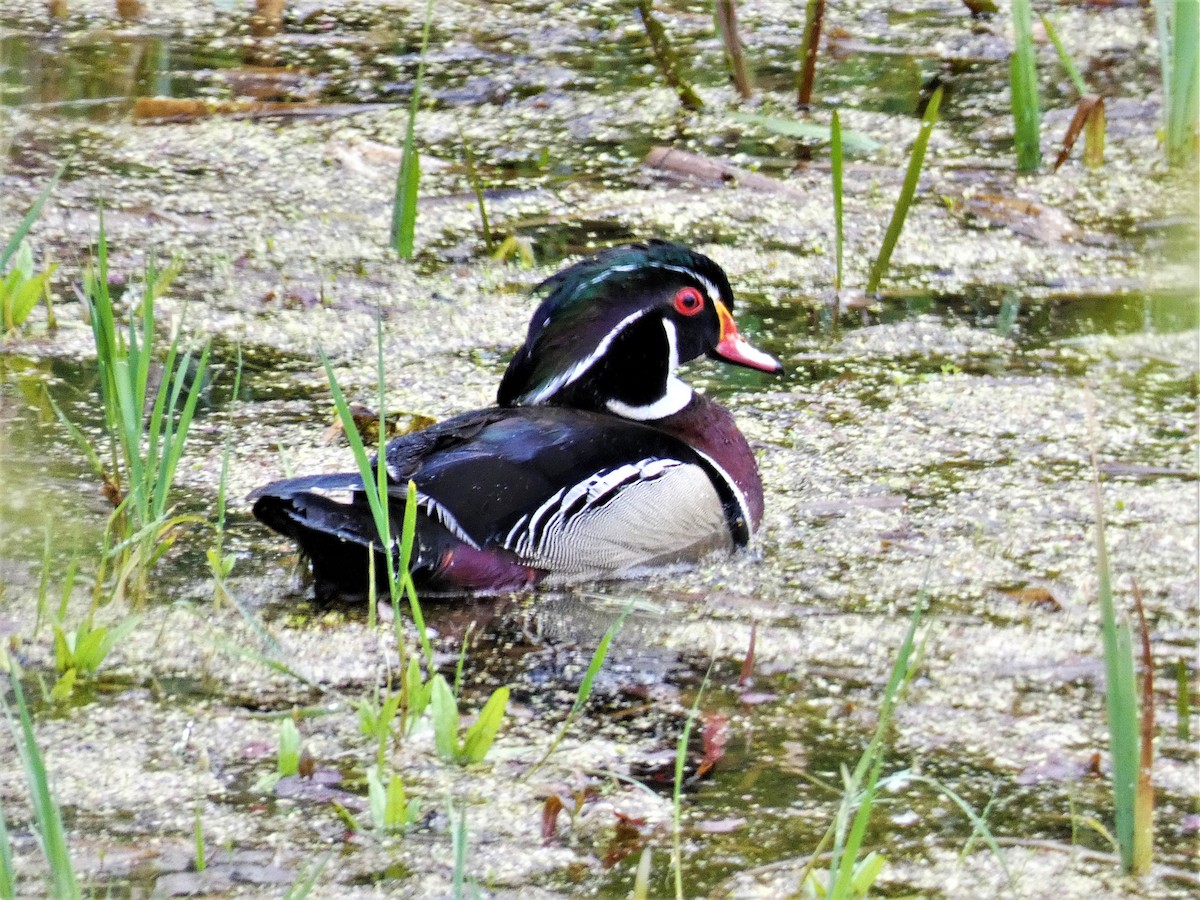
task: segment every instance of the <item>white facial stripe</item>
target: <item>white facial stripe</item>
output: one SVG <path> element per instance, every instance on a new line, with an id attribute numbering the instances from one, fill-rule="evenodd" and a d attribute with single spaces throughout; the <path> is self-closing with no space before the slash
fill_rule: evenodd
<path id="1" fill-rule="evenodd" d="M 664 263 L 650 262 L 612 267 L 602 272 L 584 284 L 583 287 L 589 287 L 606 279 L 612 275 L 649 268 L 653 268 L 676 272 L 687 275 L 703 284 L 710 298 L 714 303 L 721 300 L 720 292 L 715 283 L 692 269 L 686 267 L 669 265 Z"/>
<path id="2" fill-rule="evenodd" d="M 602 339 L 594 350 L 586 358 L 575 363 L 565 372 L 558 375 L 537 391 L 523 395 L 520 399 L 521 402 L 532 405 L 540 403 L 564 387 L 572 383 L 580 377 L 600 358 L 606 353 L 613 340 L 620 332 L 649 311 L 644 309 L 636 312 L 623 319 Z"/>
<path id="3" fill-rule="evenodd" d="M 579 379 L 600 358 L 605 354 L 615 337 L 625 328 L 650 310 L 643 308 L 622 320 L 605 336 L 588 356 L 572 365 L 567 371 L 556 376 L 536 391 L 522 395 L 517 401 L 523 405 L 539 405 L 558 391 Z M 712 303 L 722 302 L 720 292 L 715 283 L 691 269 L 684 267 L 652 262 L 610 267 L 582 285 L 580 289 L 593 286 L 613 275 L 648 268 L 653 268 L 677 272 L 688 276 L 702 283 Z M 608 405 L 616 413 L 616 406 L 629 410 L 650 409 L 671 398 L 671 402 L 677 402 L 681 396 L 676 386 L 669 384 L 667 392 L 661 400 L 647 407 L 632 407 L 616 401 Z M 669 372 L 673 373 L 678 367 L 677 337 L 673 323 L 664 320 L 671 351 Z M 658 418 L 658 415 L 628 415 L 629 418 Z M 691 392 L 689 388 L 687 398 L 678 406 L 680 410 L 691 398 Z M 542 323 L 543 329 L 551 322 L 548 316 Z"/>
<path id="4" fill-rule="evenodd" d="M 668 344 L 668 377 L 674 374 L 679 366 L 679 361 L 677 331 L 675 323 L 667 319 L 662 320 Z"/>

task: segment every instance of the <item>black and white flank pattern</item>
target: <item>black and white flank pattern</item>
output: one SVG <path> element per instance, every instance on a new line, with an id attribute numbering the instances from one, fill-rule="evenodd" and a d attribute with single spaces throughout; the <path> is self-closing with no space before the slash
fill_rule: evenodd
<path id="1" fill-rule="evenodd" d="M 521 516 L 504 537 L 503 545 L 529 564 L 571 577 L 591 577 L 667 563 L 710 549 L 729 548 L 732 543 L 720 500 L 707 473 L 700 466 L 671 459 L 647 458 L 596 472 L 579 483 L 558 490 L 534 510 Z M 648 556 L 647 547 L 654 547 L 656 552 Z"/>

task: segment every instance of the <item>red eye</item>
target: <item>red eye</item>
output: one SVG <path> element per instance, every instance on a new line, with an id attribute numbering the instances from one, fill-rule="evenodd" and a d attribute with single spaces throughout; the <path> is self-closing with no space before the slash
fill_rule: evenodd
<path id="1" fill-rule="evenodd" d="M 703 297 L 697 289 L 691 286 L 678 289 L 674 299 L 674 307 L 681 314 L 687 316 L 693 316 L 697 314 L 703 309 L 704 303 Z"/>

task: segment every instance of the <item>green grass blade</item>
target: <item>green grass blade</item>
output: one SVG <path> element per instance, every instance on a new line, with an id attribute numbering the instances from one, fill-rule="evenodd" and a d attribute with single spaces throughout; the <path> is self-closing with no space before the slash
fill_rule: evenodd
<path id="1" fill-rule="evenodd" d="M 1030 0 L 1013 0 L 1012 11 L 1015 40 L 1015 49 L 1010 60 L 1010 90 L 1019 172 L 1029 172 L 1037 170 L 1041 162 L 1040 149 L 1040 114 L 1036 78 L 1036 68 L 1032 32 Z"/>
<path id="2" fill-rule="evenodd" d="M 899 649 L 883 697 L 876 729 L 853 772 L 845 777 L 845 786 L 834 833 L 834 844 L 830 859 L 829 897 L 847 896 L 852 884 L 852 872 L 865 834 L 885 756 L 885 743 L 894 710 L 902 687 L 915 674 L 912 661 L 915 636 L 923 615 L 926 594 L 922 591 Z M 854 808 L 854 819 L 850 822 L 850 810 Z M 857 795 L 864 784 L 862 796 Z"/>
<path id="3" fill-rule="evenodd" d="M 952 801 L 964 813 L 971 823 L 973 828 L 972 841 L 977 834 L 990 849 L 1008 879 L 1010 888 L 1014 887 L 1012 874 L 1007 864 L 1007 859 L 983 817 L 975 813 L 969 804 L 957 793 L 935 778 L 909 772 L 902 777 L 907 780 L 930 785 Z"/>
<path id="4" fill-rule="evenodd" d="M 451 805 L 452 835 L 452 850 L 454 859 L 453 882 L 453 900 L 463 900 L 465 893 L 467 853 L 468 843 L 467 839 L 466 810 L 465 804 L 461 811 L 456 816 Z"/>
<path id="5" fill-rule="evenodd" d="M 296 880 L 285 895 L 285 900 L 305 900 L 313 890 L 317 880 L 324 870 L 333 855 L 333 850 L 323 855 L 307 876 L 298 876 Z M 351 816 L 350 822 L 356 824 Z M 358 829 L 352 826 L 353 831 Z"/>
<path id="6" fill-rule="evenodd" d="M 620 631 L 627 617 L 634 607 L 634 601 L 630 601 L 615 620 L 608 628 L 598 644 L 578 689 L 575 700 L 565 719 L 545 753 L 526 773 L 524 777 L 531 775 L 553 754 L 580 713 L 590 697 L 594 681 L 603 665 L 612 641 Z"/>
<path id="7" fill-rule="evenodd" d="M 350 445 L 363 482 L 364 488 L 381 540 L 387 542 L 382 536 L 389 534 L 387 520 L 382 510 L 382 505 L 372 467 L 348 404 L 333 372 L 331 363 L 322 349 L 320 356 L 325 370 L 337 413 L 345 434 Z"/>
<path id="8" fill-rule="evenodd" d="M 1044 15 L 1040 15 L 1041 21 L 1058 54 L 1060 60 L 1070 80 L 1081 97 L 1088 93 L 1087 86 L 1074 62 L 1068 53 L 1051 19 Z"/>
<path id="9" fill-rule="evenodd" d="M 495 689 L 479 714 L 476 721 L 468 729 L 464 739 L 461 755 L 466 762 L 479 762 L 484 759 L 493 744 L 505 714 L 511 690 L 505 685 Z"/>
<path id="10" fill-rule="evenodd" d="M 0 253 L 0 271 L 3 271 L 36 221 L 46 201 L 59 182 L 73 158 L 73 155 L 63 162 L 47 184 L 38 195 L 33 203 Z"/>
<path id="11" fill-rule="evenodd" d="M 15 882 L 15 872 L 14 868 L 11 843 L 3 811 L 3 807 L 0 803 L 0 900 L 15 900 L 16 895 Z"/>
<path id="12" fill-rule="evenodd" d="M 476 202 L 480 217 L 482 234 L 484 239 L 486 250 L 490 255 L 494 250 L 494 239 L 491 229 L 486 207 L 484 189 L 476 167 L 473 154 L 467 141 L 460 128 L 459 136 L 463 146 L 465 166 L 468 182 L 476 199 Z"/>
<path id="13" fill-rule="evenodd" d="M 1168 107 L 1166 138 L 1168 160 L 1176 165 L 1194 157 L 1196 150 L 1196 137 L 1200 88 L 1200 6 L 1195 0 L 1175 0 L 1171 24 L 1171 50 L 1169 64 L 1170 73 L 1169 94 L 1164 93 L 1164 101 Z"/>
<path id="14" fill-rule="evenodd" d="M 19 732 L 12 720 L 7 701 L 0 694 L 0 702 L 9 718 L 9 722 L 27 778 L 35 814 L 41 847 L 49 865 L 53 896 L 62 900 L 72 900 L 81 896 L 76 880 L 59 808 L 52 795 L 42 755 L 35 738 L 31 719 L 21 685 L 15 669 L 9 671 L 9 681 L 16 703 L 20 727 Z"/>
<path id="15" fill-rule="evenodd" d="M 676 900 L 683 900 L 684 896 L 682 874 L 682 839 L 681 810 L 683 775 L 688 743 L 703 695 L 710 681 L 714 660 L 709 666 L 699 688 L 677 742 L 676 751 L 672 800 L 673 813 L 672 822 L 673 845 L 672 864 Z"/>
<path id="16" fill-rule="evenodd" d="M 1133 866 L 1134 819 L 1138 773 L 1140 760 L 1139 717 L 1132 653 L 1132 641 L 1128 624 L 1117 621 L 1112 589 L 1111 570 L 1108 556 L 1102 495 L 1095 460 L 1093 455 L 1093 495 L 1095 518 L 1095 544 L 1106 678 L 1106 708 L 1109 726 L 1115 825 L 1115 832 L 1123 868 L 1129 872 Z"/>
<path id="17" fill-rule="evenodd" d="M 1191 741 L 1191 733 L 1190 722 L 1192 705 L 1190 683 L 1187 663 L 1185 659 L 1181 658 L 1176 663 L 1176 712 L 1177 718 L 1176 735 L 1179 740 L 1186 743 Z"/>
<path id="18" fill-rule="evenodd" d="M 866 289 L 866 293 L 875 293 L 890 261 L 891 256 L 897 243 L 918 185 L 926 150 L 936 120 L 944 88 L 938 87 L 932 96 L 924 114 L 919 132 L 912 149 L 909 163 L 902 189 L 877 258 L 871 270 Z"/>
<path id="19" fill-rule="evenodd" d="M 182 454 L 186 439 L 203 386 L 204 376 L 207 370 L 210 352 L 210 345 L 206 343 L 195 371 L 194 379 L 189 389 L 185 404 L 179 418 L 178 426 L 168 446 L 164 448 L 166 452 L 162 476 L 156 489 L 155 508 L 155 517 L 165 514 L 167 492 L 173 482 L 176 469 Z M 176 391 L 181 387 L 189 357 L 185 357 L 177 377 L 179 382 Z M 173 399 L 172 408 L 176 404 Z"/>
<path id="20" fill-rule="evenodd" d="M 834 287 L 837 292 L 841 290 L 843 279 L 844 218 L 843 213 L 843 174 L 844 170 L 843 153 L 843 140 L 839 112 L 833 111 L 830 131 L 831 137 L 831 163 L 835 226 L 835 250 L 836 270 Z"/>
<path id="21" fill-rule="evenodd" d="M 426 60 L 433 6 L 433 0 L 428 0 L 426 6 L 418 68 L 411 99 L 402 159 L 396 182 L 391 233 L 391 243 L 402 258 L 412 258 L 414 247 L 418 192 L 420 175 L 419 156 L 415 146 L 415 127 Z"/>

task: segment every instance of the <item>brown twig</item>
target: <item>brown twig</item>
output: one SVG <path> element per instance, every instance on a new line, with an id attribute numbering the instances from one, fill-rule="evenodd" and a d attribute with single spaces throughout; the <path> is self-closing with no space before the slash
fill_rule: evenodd
<path id="1" fill-rule="evenodd" d="M 825 10 L 825 0 L 809 0 L 807 8 L 803 44 L 801 54 L 801 70 L 798 93 L 798 106 L 807 107 L 811 102 L 815 77 L 816 60 L 819 49 L 821 29 Z"/>
<path id="2" fill-rule="evenodd" d="M 716 23 L 724 46 L 734 85 L 743 99 L 750 99 L 753 95 L 753 87 L 748 71 L 742 43 L 739 35 L 734 0 L 717 0 L 715 11 Z"/>
<path id="3" fill-rule="evenodd" d="M 694 89 L 679 73 L 675 55 L 664 28 L 654 15 L 652 10 L 653 0 L 638 0 L 638 7 L 657 65 L 665 80 L 676 92 L 683 107 L 692 110 L 703 109 L 704 103 Z"/>

